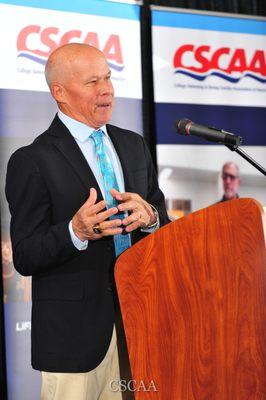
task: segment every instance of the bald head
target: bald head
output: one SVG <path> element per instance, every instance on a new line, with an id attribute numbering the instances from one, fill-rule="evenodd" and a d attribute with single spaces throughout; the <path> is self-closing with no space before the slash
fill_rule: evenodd
<path id="1" fill-rule="evenodd" d="M 81 58 L 85 58 L 92 61 L 92 63 L 96 56 L 105 59 L 104 55 L 101 51 L 94 47 L 86 44 L 76 43 L 70 43 L 57 48 L 56 50 L 52 52 L 47 61 L 45 68 L 45 77 L 50 90 L 53 83 L 59 83 L 63 84 L 72 77 L 76 70 L 75 66 Z"/>
<path id="2" fill-rule="evenodd" d="M 110 121 L 112 114 L 114 93 L 111 78 L 111 71 L 103 53 L 96 48 L 85 44 L 72 43 L 58 48 L 49 56 L 44 73 L 52 95 L 56 101 L 60 110 L 65 114 L 76 120 L 96 129 L 104 125 Z"/>

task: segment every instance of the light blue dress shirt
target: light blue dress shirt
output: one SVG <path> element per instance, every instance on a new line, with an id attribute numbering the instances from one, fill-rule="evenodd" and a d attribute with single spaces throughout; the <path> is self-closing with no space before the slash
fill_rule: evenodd
<path id="1" fill-rule="evenodd" d="M 58 113 L 59 118 L 68 129 L 75 140 L 89 165 L 94 175 L 101 190 L 103 198 L 105 198 L 104 187 L 102 176 L 99 170 L 95 150 L 94 142 L 90 137 L 95 129 L 68 116 L 59 110 Z M 125 192 L 125 187 L 123 173 L 120 161 L 112 142 L 107 132 L 106 126 L 105 125 L 99 128 L 104 132 L 103 139 L 106 151 L 112 163 L 120 192 Z M 82 241 L 75 235 L 72 226 L 72 220 L 69 223 L 69 230 L 73 244 L 79 250 L 85 250 L 88 245 L 88 240 Z M 148 229 L 150 228 L 143 229 L 144 232 L 152 232 L 159 228 L 159 222 L 154 228 Z"/>

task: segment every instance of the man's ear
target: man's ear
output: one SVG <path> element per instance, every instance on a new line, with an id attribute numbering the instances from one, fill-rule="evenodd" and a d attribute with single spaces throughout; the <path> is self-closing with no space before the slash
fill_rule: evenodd
<path id="1" fill-rule="evenodd" d="M 64 103 L 65 101 L 66 93 L 64 87 L 60 84 L 56 82 L 55 82 L 51 84 L 50 89 L 51 93 L 55 100 L 59 103 Z"/>

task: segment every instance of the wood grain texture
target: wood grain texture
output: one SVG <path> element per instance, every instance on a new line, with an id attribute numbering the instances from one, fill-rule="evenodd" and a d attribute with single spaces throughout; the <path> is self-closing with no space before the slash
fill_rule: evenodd
<path id="1" fill-rule="evenodd" d="M 135 399 L 188 400 L 259 400 L 266 399 L 266 251 L 262 207 L 253 199 L 239 199 L 215 205 L 191 214 L 164 227 L 135 245 L 119 257 L 115 270 L 115 274 L 128 346 L 133 379 L 136 383 Z M 152 380 L 157 390 L 144 391 L 142 381 L 148 389 Z"/>

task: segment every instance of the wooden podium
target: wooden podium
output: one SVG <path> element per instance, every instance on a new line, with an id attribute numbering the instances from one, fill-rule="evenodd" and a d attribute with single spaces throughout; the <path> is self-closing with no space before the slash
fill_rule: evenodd
<path id="1" fill-rule="evenodd" d="M 240 199 L 214 205 L 168 224 L 135 245 L 120 256 L 115 266 L 115 275 L 125 330 L 133 379 L 135 383 L 134 393 L 136 400 L 149 399 L 172 400 L 266 400 L 266 251 L 264 230 L 266 226 L 263 210 L 259 203 L 251 199 Z"/>

